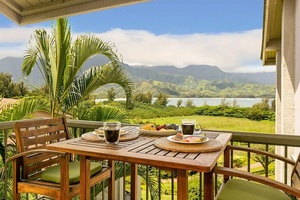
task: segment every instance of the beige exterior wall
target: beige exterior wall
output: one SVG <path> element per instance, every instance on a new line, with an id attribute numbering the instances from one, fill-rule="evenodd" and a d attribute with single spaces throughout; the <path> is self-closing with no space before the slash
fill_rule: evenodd
<path id="1" fill-rule="evenodd" d="M 299 1 L 295 1 L 295 11 L 296 9 L 295 16 L 295 133 L 298 135 L 300 135 L 300 3 Z"/>
<path id="2" fill-rule="evenodd" d="M 283 15 L 282 38 L 282 42 L 281 47 L 282 45 L 281 68 L 281 82 L 282 80 L 281 89 L 281 96 L 283 97 L 281 100 L 282 103 L 281 108 L 281 134 L 295 134 L 295 74 L 295 4 L 295 0 L 285 0 L 283 6 Z"/>

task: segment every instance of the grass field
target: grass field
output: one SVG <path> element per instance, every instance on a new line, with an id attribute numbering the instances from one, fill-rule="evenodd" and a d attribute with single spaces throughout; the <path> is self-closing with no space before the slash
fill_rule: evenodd
<path id="1" fill-rule="evenodd" d="M 275 122 L 271 121 L 257 121 L 251 120 L 244 118 L 218 117 L 220 116 L 205 116 L 193 115 L 195 116 L 177 117 L 170 117 L 160 118 L 148 119 L 144 119 L 143 122 L 149 122 L 157 124 L 167 124 L 171 123 L 180 124 L 180 120 L 184 118 L 187 119 L 195 119 L 201 124 L 201 128 L 204 130 L 218 130 L 233 131 L 246 132 L 269 133 L 275 133 Z"/>

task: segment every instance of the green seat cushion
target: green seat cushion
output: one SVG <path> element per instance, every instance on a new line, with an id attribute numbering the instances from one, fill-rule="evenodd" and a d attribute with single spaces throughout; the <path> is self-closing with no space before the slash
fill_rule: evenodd
<path id="1" fill-rule="evenodd" d="M 277 189 L 270 187 L 269 186 L 256 183 L 245 180 L 237 179 L 230 179 L 224 186 L 219 193 L 218 198 L 215 200 L 291 200 L 291 199 L 288 195 L 281 191 Z"/>
<path id="2" fill-rule="evenodd" d="M 56 183 L 60 183 L 60 165 L 56 165 L 58 166 L 48 167 L 41 175 L 41 179 L 44 181 Z M 79 161 L 69 162 L 69 184 L 74 184 L 80 182 L 80 163 Z M 91 162 L 90 165 L 90 170 L 91 176 L 95 174 L 100 171 L 101 171 L 102 167 L 103 166 L 99 163 L 95 162 Z"/>

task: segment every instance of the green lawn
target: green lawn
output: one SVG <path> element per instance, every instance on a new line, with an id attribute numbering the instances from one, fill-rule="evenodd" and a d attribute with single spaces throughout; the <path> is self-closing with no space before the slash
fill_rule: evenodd
<path id="1" fill-rule="evenodd" d="M 193 115 L 195 116 L 175 117 L 156 118 L 152 119 L 144 119 L 143 122 L 151 122 L 157 124 L 164 124 L 173 123 L 180 124 L 180 120 L 184 118 L 189 119 L 196 119 L 201 125 L 202 129 L 217 130 L 235 131 L 246 132 L 269 133 L 275 133 L 275 122 L 271 121 L 255 121 L 244 118 L 218 117 L 220 116 L 205 116 Z"/>

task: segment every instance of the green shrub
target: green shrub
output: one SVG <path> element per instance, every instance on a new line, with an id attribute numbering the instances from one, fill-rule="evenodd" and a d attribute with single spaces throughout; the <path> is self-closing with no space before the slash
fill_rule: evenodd
<path id="1" fill-rule="evenodd" d="M 205 106 L 198 107 L 197 113 L 198 115 L 211 116 L 219 116 L 230 117 L 243 118 L 247 118 L 251 120 L 267 120 L 274 121 L 275 119 L 275 112 L 271 110 L 261 109 L 260 110 L 256 104 L 254 107 L 248 108 L 244 108 L 227 106 L 221 105 L 216 106 L 212 106 L 204 105 Z"/>

